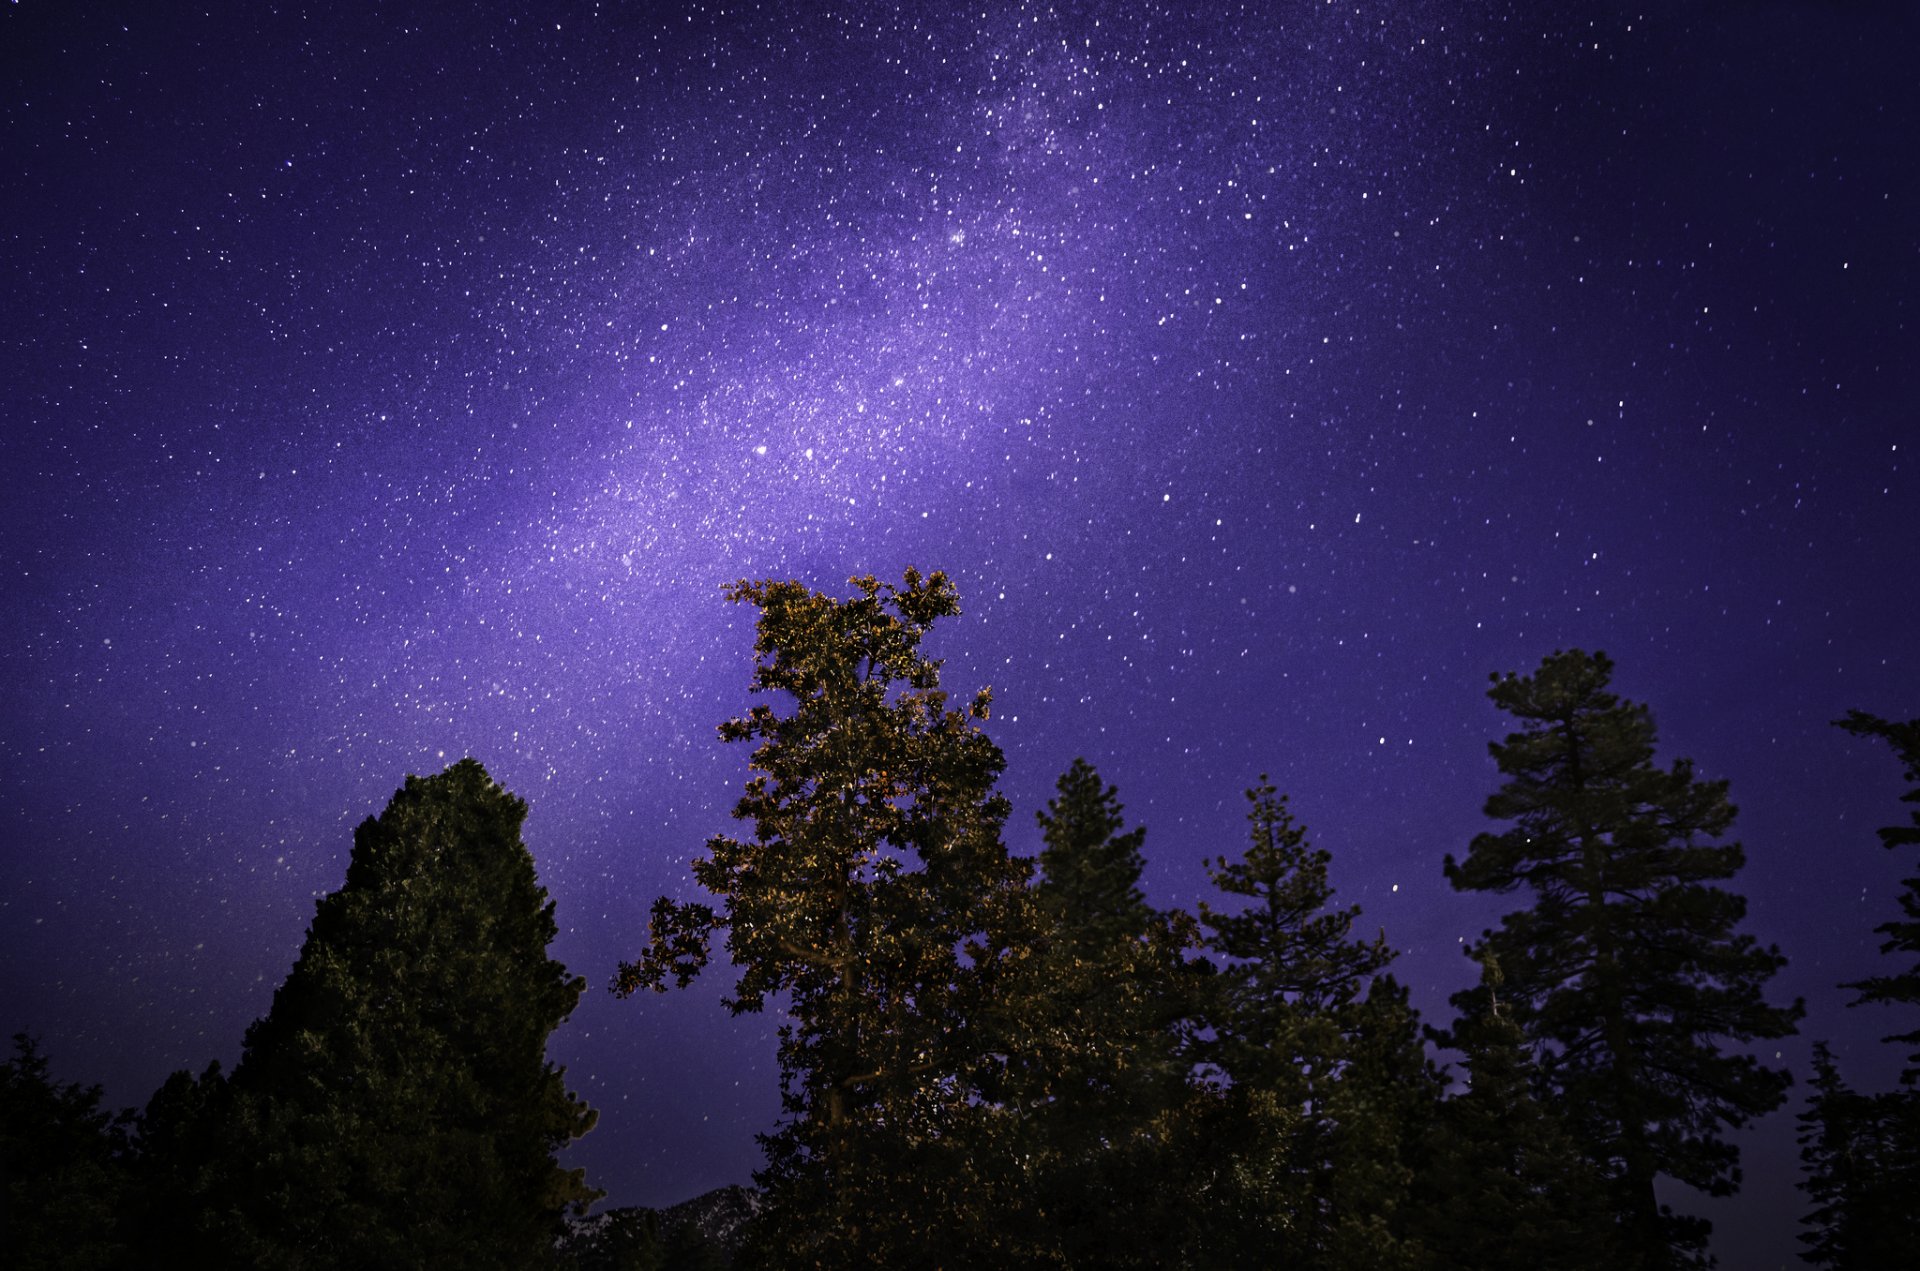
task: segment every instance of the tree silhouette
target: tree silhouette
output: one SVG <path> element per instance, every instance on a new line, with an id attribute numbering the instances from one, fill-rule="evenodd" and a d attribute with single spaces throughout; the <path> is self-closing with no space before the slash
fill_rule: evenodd
<path id="1" fill-rule="evenodd" d="M 599 1194 L 555 1163 L 554 1152 L 590 1129 L 595 1115 L 564 1088 L 563 1072 L 545 1059 L 546 1037 L 570 1014 L 585 984 L 546 954 L 558 928 L 519 831 L 527 808 L 467 758 L 435 777 L 409 777 L 382 814 L 358 826 L 344 887 L 320 900 L 297 962 L 266 1015 L 252 1026 L 227 1090 L 208 1089 L 205 1102 L 223 1106 L 215 1237 L 230 1262 L 260 1267 L 421 1266 L 528 1268 L 549 1263 L 567 1210 L 581 1210 Z M 193 1103 L 193 1083 L 174 1082 L 173 1099 Z"/>
<path id="2" fill-rule="evenodd" d="M 17 1271 L 80 1271 L 124 1265 L 129 1251 L 122 1232 L 121 1213 L 129 1195 L 127 1112 L 117 1116 L 101 1109 L 102 1089 L 55 1082 L 34 1038 L 16 1033 L 13 1053 L 0 1067 L 0 1238 L 4 1238 L 7 1265 Z"/>
<path id="3" fill-rule="evenodd" d="M 1216 887 L 1245 903 L 1231 912 L 1201 902 L 1202 946 L 1222 959 L 1207 1016 L 1213 1033 L 1197 1052 L 1226 1073 L 1238 1104 L 1267 1139 L 1271 1152 L 1262 1182 L 1269 1195 L 1264 1205 L 1235 1211 L 1254 1220 L 1234 1242 L 1243 1250 L 1236 1263 L 1281 1255 L 1304 1267 L 1412 1266 L 1401 1210 L 1411 1177 L 1409 1154 L 1437 1090 L 1405 992 L 1384 972 L 1395 956 L 1382 935 L 1368 942 L 1351 934 L 1359 907 L 1331 908 L 1330 853 L 1310 846 L 1283 795 L 1265 777 L 1248 792 L 1250 843 L 1239 859 L 1218 858 L 1209 868 Z"/>
<path id="4" fill-rule="evenodd" d="M 1663 1211 L 1655 1196 L 1655 1179 L 1669 1177 L 1712 1195 L 1728 1195 L 1738 1186 L 1737 1151 L 1723 1133 L 1781 1105 L 1790 1077 L 1722 1046 L 1790 1035 L 1803 1008 L 1769 1006 L 1761 991 L 1785 958 L 1735 929 L 1746 912 L 1743 898 L 1711 884 L 1735 876 L 1745 860 L 1738 843 L 1716 843 L 1735 819 L 1724 781 L 1701 781 L 1685 759 L 1664 771 L 1654 765 L 1655 730 L 1649 710 L 1608 692 L 1612 662 L 1574 649 L 1549 656 L 1532 676 L 1496 676 L 1489 696 L 1523 726 L 1490 749 L 1507 781 L 1486 805 L 1486 814 L 1513 826 L 1474 838 L 1465 861 L 1446 860 L 1446 876 L 1457 890 L 1529 893 L 1531 906 L 1510 913 L 1469 952 L 1496 958 L 1505 978 L 1513 1020 L 1541 1052 L 1540 1093 L 1558 1102 L 1583 1149 L 1609 1180 L 1624 1245 L 1622 1265 L 1648 1269 L 1684 1264 L 1704 1243 L 1709 1224 Z M 1454 999 L 1465 1010 L 1472 991 Z"/>
<path id="5" fill-rule="evenodd" d="M 1838 1271 L 1873 1271 L 1905 1264 L 1920 1247 L 1920 1163 L 1920 1099 L 1910 1088 L 1877 1095 L 1856 1093 L 1840 1078 L 1826 1043 L 1816 1043 L 1812 1098 L 1799 1118 L 1801 1157 L 1805 1171 L 1803 1186 L 1814 1206 L 1801 1223 L 1810 1229 L 1801 1235 L 1808 1263 Z"/>
<path id="6" fill-rule="evenodd" d="M 1854 1004 L 1881 1003 L 1913 1009 L 1920 1008 L 1920 872 L 1905 880 L 1898 902 L 1905 917 L 1881 924 L 1875 930 L 1887 937 L 1880 949 L 1884 954 L 1912 959 L 1909 964 L 1891 973 L 1842 986 L 1858 991 Z M 1851 734 L 1883 738 L 1893 748 L 1911 788 L 1901 796 L 1902 802 L 1920 805 L 1920 718 L 1898 724 L 1855 710 L 1836 723 Z M 1878 833 L 1886 849 L 1920 845 L 1920 807 L 1915 808 L 1909 825 L 1883 826 Z M 1886 1041 L 1915 1047 L 1900 1077 L 1904 1085 L 1920 1081 L 1920 1026 L 1912 1030 L 1889 1036 Z"/>
<path id="7" fill-rule="evenodd" d="M 1026 1245 L 1070 1266 L 1164 1266 L 1155 1208 L 1165 1189 L 1160 1118 L 1186 1101 L 1189 1060 L 1182 1047 L 1183 1026 L 1194 1010 L 1195 969 L 1182 956 L 1193 940 L 1190 917 L 1153 910 L 1141 891 L 1143 829 L 1126 830 L 1118 795 L 1084 759 L 1074 761 L 1038 820 L 1043 839 L 1038 879 L 1027 894 L 1018 946 L 1023 955 L 990 1004 L 990 1026 L 1007 1056 L 1007 1072 L 989 1093 L 1016 1114 L 1019 1216 L 1032 1229 Z"/>
<path id="8" fill-rule="evenodd" d="M 1443 1103 L 1432 1127 L 1428 1158 L 1416 1181 L 1418 1232 L 1430 1256 L 1429 1271 L 1583 1271 L 1614 1266 L 1612 1213 L 1605 1199 L 1605 1181 L 1572 1138 L 1558 1109 L 1536 1096 L 1539 1079 L 1533 1052 L 1501 999 L 1502 976 L 1495 958 L 1484 957 L 1480 984 L 1466 1000 L 1462 1016 L 1441 1040 L 1463 1052 L 1470 1085 Z"/>

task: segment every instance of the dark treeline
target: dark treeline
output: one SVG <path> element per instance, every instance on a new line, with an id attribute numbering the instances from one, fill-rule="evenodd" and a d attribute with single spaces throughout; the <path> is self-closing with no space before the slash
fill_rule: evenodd
<path id="1" fill-rule="evenodd" d="M 297 962 L 230 1072 L 175 1073 L 138 1114 L 104 1111 L 99 1089 L 60 1085 L 28 1037 L 0 1071 L 9 1266 L 260 1268 L 1152 1267 L 1464 1270 L 1705 1267 L 1708 1225 L 1660 1203 L 1671 1184 L 1722 1197 L 1740 1184 L 1731 1131 L 1782 1106 L 1790 1076 L 1753 1058 L 1751 1044 L 1792 1034 L 1803 1011 L 1765 996 L 1785 958 L 1744 931 L 1729 791 L 1680 760 L 1661 767 L 1649 709 L 1613 695 L 1605 655 L 1562 651 L 1490 688 L 1516 729 L 1491 749 L 1503 780 L 1485 805 L 1492 827 L 1443 865 L 1454 888 L 1510 896 L 1512 910 L 1468 950 L 1480 969 L 1445 1031 L 1423 1025 L 1391 971 L 1395 952 L 1334 897 L 1324 850 L 1265 776 L 1248 793 L 1246 843 L 1207 865 L 1216 896 L 1191 913 L 1151 906 L 1141 889 L 1144 835 L 1094 768 L 1077 760 L 1038 819 L 1044 849 L 1032 860 L 1009 853 L 988 694 L 950 698 L 921 641 L 958 603 L 946 577 L 908 572 L 898 588 L 864 577 L 844 600 L 790 582 L 738 583 L 729 596 L 759 610 L 753 689 L 770 697 L 719 731 L 751 746 L 751 778 L 734 810 L 744 834 L 715 837 L 693 870 L 709 901 L 656 901 L 644 947 L 614 978 L 618 994 L 688 984 L 723 944 L 736 1013 L 778 1006 L 782 1117 L 767 1135 L 757 1191 L 715 1201 L 733 1216 L 722 1239 L 688 1213 L 625 1210 L 583 1221 L 598 1193 L 555 1155 L 595 1121 L 544 1052 L 585 986 L 547 955 L 555 919 L 519 831 L 526 809 L 471 760 L 407 785 L 357 830 L 345 885 L 320 901 Z M 1830 1269 L 1901 1266 L 1920 1236 L 1920 1027 L 1887 1040 L 1914 1049 L 1895 1091 L 1855 1092 L 1819 1046 L 1802 1128 L 1807 1261 Z M 1881 931 L 1892 970 L 1849 987 L 1860 1001 L 1920 1007 L 1920 876 Z M 1841 726 L 1890 743 L 1920 804 L 1920 726 L 1851 713 Z M 1889 849 L 1920 846 L 1919 812 L 1880 833 Z"/>

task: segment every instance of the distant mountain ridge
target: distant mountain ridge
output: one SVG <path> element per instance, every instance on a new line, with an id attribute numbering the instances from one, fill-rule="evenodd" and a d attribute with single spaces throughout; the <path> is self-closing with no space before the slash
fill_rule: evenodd
<path id="1" fill-rule="evenodd" d="M 626 1205 L 569 1222 L 569 1232 L 560 1246 L 570 1268 L 579 1271 L 724 1271 L 732 1266 L 742 1244 L 747 1225 L 762 1208 L 763 1198 L 756 1189 L 740 1185 L 727 1185 L 662 1209 Z"/>

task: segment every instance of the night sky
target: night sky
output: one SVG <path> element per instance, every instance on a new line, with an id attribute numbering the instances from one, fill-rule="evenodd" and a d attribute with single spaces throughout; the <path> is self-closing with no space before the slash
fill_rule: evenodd
<path id="1" fill-rule="evenodd" d="M 1758 1 L 1649 6 L 1428 3 L 753 5 L 154 6 L 19 0 L 0 11 L 0 490 L 0 1027 L 37 1031 L 58 1075 L 140 1105 L 169 1070 L 231 1059 L 293 961 L 316 897 L 342 883 L 352 829 L 404 780 L 473 754 L 532 807 L 525 835 L 558 906 L 557 955 L 592 988 L 549 1047 L 602 1120 L 570 1155 L 616 1203 L 664 1204 L 749 1176 L 777 1110 L 770 1018 L 726 1016 L 721 973 L 684 994 L 616 1001 L 604 989 L 660 892 L 695 898 L 686 864 L 727 821 L 747 760 L 713 730 L 747 703 L 752 615 L 720 597 L 733 578 L 796 577 L 844 595 L 850 574 L 947 569 L 966 610 L 932 637 L 953 690 L 993 686 L 1016 852 L 1038 850 L 1032 816 L 1075 755 L 1089 757 L 1146 827 L 1152 898 L 1189 907 L 1205 893 L 1201 859 L 1245 844 L 1242 790 L 1268 771 L 1333 859 L 1339 893 L 1406 953 L 1396 967 L 1433 1023 L 1475 972 L 1459 949 L 1508 905 L 1448 888 L 1440 860 L 1465 851 L 1498 778 L 1485 749 L 1509 724 L 1483 697 L 1489 672 L 1529 670 L 1556 647 L 1607 650 L 1620 692 L 1655 709 L 1663 751 L 1733 783 L 1752 931 L 1791 957 L 1771 996 L 1808 998 L 1794 1103 L 1747 1138 L 1748 1191 L 1708 1208 L 1730 1267 L 1791 1263 L 1798 1214 L 1792 1120 L 1819 1036 L 1858 1085 L 1883 1089 L 1897 1065 L 1888 1014 L 1845 1010 L 1834 983 L 1869 973 L 1903 866 L 1871 832 L 1904 816 L 1892 753 L 1828 727 L 1847 708 L 1919 716 L 1920 20 L 1910 3 Z"/>

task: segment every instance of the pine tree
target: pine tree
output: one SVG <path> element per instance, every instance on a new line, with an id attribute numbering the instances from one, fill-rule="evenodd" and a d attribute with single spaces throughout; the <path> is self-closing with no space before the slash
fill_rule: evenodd
<path id="1" fill-rule="evenodd" d="M 1259 786 L 1247 792 L 1252 843 L 1240 859 L 1217 858 L 1208 869 L 1217 889 L 1249 902 L 1235 912 L 1221 912 L 1203 900 L 1199 907 L 1205 947 L 1227 960 L 1220 974 L 1224 1031 L 1217 1048 L 1218 1060 L 1237 1081 L 1303 1080 L 1303 1101 L 1311 1100 L 1313 1084 L 1331 1073 L 1338 1063 L 1342 1016 L 1395 957 L 1382 936 L 1368 943 L 1351 938 L 1359 907 L 1328 909 L 1334 891 L 1327 875 L 1330 853 L 1308 846 L 1305 827 L 1295 821 L 1288 802 L 1263 774 Z"/>
<path id="2" fill-rule="evenodd" d="M 1842 1080 L 1824 1043 L 1816 1045 L 1814 1093 L 1800 1119 L 1804 1182 L 1814 1208 L 1803 1220 L 1809 1263 L 1843 1269 L 1898 1265 L 1920 1244 L 1920 1133 L 1920 1050 L 1907 1054 L 1899 1089 L 1881 1094 L 1857 1093 Z M 1905 880 L 1899 902 L 1906 918 L 1886 921 L 1875 929 L 1886 937 L 1881 952 L 1916 960 L 1892 972 L 1842 986 L 1857 991 L 1852 1005 L 1883 1004 L 1912 1009 L 1920 1003 L 1920 875 Z M 1882 738 L 1893 747 L 1911 787 L 1901 801 L 1920 804 L 1920 720 L 1895 723 L 1853 710 L 1836 725 L 1856 735 Z M 1920 810 L 1913 812 L 1910 825 L 1883 827 L 1878 834 L 1886 848 L 1920 845 Z M 1920 1028 L 1884 1038 L 1889 1043 L 1920 1047 Z"/>
<path id="3" fill-rule="evenodd" d="M 1537 1098 L 1538 1068 L 1524 1037 L 1500 998 L 1502 977 L 1495 958 L 1483 959 L 1481 980 L 1451 1032 L 1437 1039 L 1463 1052 L 1469 1085 L 1443 1103 L 1433 1124 L 1427 1159 L 1416 1183 L 1417 1231 L 1430 1256 L 1429 1271 L 1600 1271 L 1620 1263 L 1612 1249 L 1613 1225 L 1602 1176 L 1584 1157 L 1555 1108 Z"/>
<path id="4" fill-rule="evenodd" d="M 599 1194 L 555 1163 L 555 1152 L 591 1128 L 595 1115 L 564 1088 L 563 1072 L 545 1059 L 546 1038 L 572 1010 L 585 984 L 546 954 L 557 931 L 553 909 L 519 834 L 527 806 L 493 782 L 479 763 L 467 758 L 434 778 L 409 777 L 382 814 L 358 826 L 344 887 L 321 900 L 296 963 L 265 1016 L 248 1029 L 242 1058 L 231 1078 L 221 1166 L 232 1193 L 229 1255 L 239 1264 L 263 1267 L 438 1266 L 529 1268 L 551 1262 L 565 1211 L 582 1209 Z"/>
<path id="5" fill-rule="evenodd" d="M 1191 942 L 1191 921 L 1185 914 L 1156 912 L 1141 892 L 1143 829 L 1126 830 L 1118 794 L 1082 759 L 1058 781 L 1057 795 L 1037 817 L 1044 842 L 1017 946 L 1024 954 L 991 1003 L 992 1025 L 1008 1058 L 1005 1078 L 989 1092 L 1017 1114 L 1015 1151 L 1030 1251 L 1043 1249 L 1066 1265 L 1119 1267 L 1165 1265 L 1146 1228 L 1153 1201 L 1164 1188 L 1157 1118 L 1186 1100 L 1189 1062 L 1181 1048 L 1183 1024 L 1192 1013 L 1195 974 L 1182 955 Z"/>
<path id="6" fill-rule="evenodd" d="M 1880 950 L 1885 954 L 1913 959 L 1910 964 L 1894 972 L 1843 986 L 1857 990 L 1855 1004 L 1882 1003 L 1913 1009 L 1920 1008 L 1920 872 L 1905 880 L 1898 902 L 1905 917 L 1888 921 L 1875 929 L 1887 937 Z M 1836 723 L 1854 735 L 1880 737 L 1893 747 L 1911 789 L 1901 796 L 1902 802 L 1920 804 L 1920 719 L 1895 723 L 1855 710 Z M 1911 814 L 1911 824 L 1887 826 L 1877 831 L 1886 849 L 1920 845 L 1920 807 Z M 1910 1085 L 1920 1079 L 1920 1026 L 1889 1037 L 1885 1041 L 1915 1047 L 1901 1076 L 1902 1083 Z"/>
<path id="7" fill-rule="evenodd" d="M 988 691 L 953 709 L 920 642 L 934 622 L 958 612 L 957 595 L 944 574 L 908 571 L 900 588 L 856 577 L 857 594 L 843 602 L 794 582 L 738 582 L 728 597 L 758 607 L 754 691 L 783 695 L 787 711 L 762 704 L 720 727 L 723 740 L 755 742 L 750 779 L 733 815 L 755 827 L 751 838 L 715 837 L 693 869 L 696 878 L 722 905 L 656 901 L 645 953 L 619 970 L 617 993 L 687 981 L 707 962 L 711 932 L 724 926 L 737 977 L 728 1003 L 735 1012 L 760 1010 L 769 997 L 785 995 L 788 1021 L 779 1031 L 785 1117 L 758 1178 L 769 1194 L 757 1256 L 807 1266 L 951 1264 L 1000 1258 L 1006 1234 L 993 1220 L 1004 1200 L 990 1195 L 1012 1136 L 1007 1116 L 980 1096 L 1001 1062 L 975 1028 L 1007 970 L 1007 935 L 1028 869 L 1008 856 L 1000 834 L 1009 808 L 993 787 L 1005 761 L 980 726 L 990 712 Z"/>
<path id="8" fill-rule="evenodd" d="M 1806 1176 L 1803 1186 L 1814 1206 L 1801 1224 L 1811 1229 L 1799 1238 L 1807 1246 L 1806 1261 L 1836 1271 L 1875 1271 L 1908 1263 L 1920 1243 L 1920 1095 L 1909 1088 L 1872 1096 L 1855 1092 L 1840 1077 L 1825 1042 L 1815 1045 L 1815 1074 L 1809 1107 L 1799 1116 L 1801 1156 Z"/>
<path id="9" fill-rule="evenodd" d="M 1199 905 L 1204 947 L 1225 960 L 1213 986 L 1212 1039 L 1199 1054 L 1222 1069 L 1236 1090 L 1261 1093 L 1295 1118 L 1267 1179 L 1283 1240 L 1261 1249 L 1263 1217 L 1239 1242 L 1251 1252 L 1315 1267 L 1409 1266 L 1418 1253 L 1405 1239 L 1402 1206 L 1411 1175 L 1408 1153 L 1436 1089 L 1404 991 L 1384 973 L 1394 956 L 1383 935 L 1369 943 L 1352 937 L 1358 906 L 1331 910 L 1330 854 L 1310 847 L 1287 802 L 1264 776 L 1248 795 L 1251 843 L 1241 859 L 1218 858 L 1209 869 L 1217 888 L 1248 903 L 1234 913 Z"/>
<path id="10" fill-rule="evenodd" d="M 1550 655 L 1534 675 L 1495 677 L 1489 697 L 1523 726 L 1490 749 L 1507 782 L 1486 804 L 1486 813 L 1513 828 L 1475 837 L 1464 861 L 1446 860 L 1446 876 L 1457 890 L 1531 893 L 1532 905 L 1510 913 L 1471 950 L 1476 957 L 1494 956 L 1504 972 L 1514 1022 L 1541 1052 L 1541 1092 L 1559 1103 L 1584 1151 L 1608 1178 L 1624 1246 L 1622 1265 L 1646 1270 L 1684 1264 L 1704 1244 L 1708 1223 L 1674 1216 L 1657 1203 L 1655 1181 L 1666 1176 L 1717 1197 L 1736 1190 L 1738 1151 L 1723 1133 L 1781 1105 L 1789 1075 L 1722 1047 L 1791 1034 L 1803 1008 L 1769 1006 L 1761 990 L 1785 959 L 1735 929 L 1745 914 L 1745 900 L 1711 884 L 1735 876 L 1745 859 L 1738 843 L 1717 843 L 1735 819 L 1724 781 L 1701 781 L 1685 759 L 1664 770 L 1654 766 L 1655 730 L 1649 711 L 1607 691 L 1613 663 L 1576 650 Z"/>

